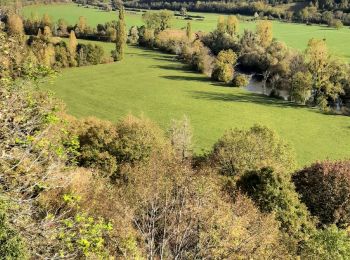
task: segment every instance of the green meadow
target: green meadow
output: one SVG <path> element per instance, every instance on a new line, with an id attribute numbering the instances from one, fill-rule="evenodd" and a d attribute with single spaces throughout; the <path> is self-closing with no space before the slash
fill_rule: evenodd
<path id="1" fill-rule="evenodd" d="M 171 119 L 180 118 L 184 115 L 189 116 L 194 132 L 194 143 L 196 152 L 210 149 L 215 141 L 228 129 L 235 127 L 243 128 L 258 124 L 265 125 L 275 130 L 294 147 L 300 166 L 318 160 L 329 158 L 338 159 L 350 156 L 350 117 L 322 114 L 318 110 L 294 105 L 290 103 L 241 90 L 222 86 L 209 80 L 206 76 L 189 71 L 186 66 L 177 61 L 174 56 L 150 50 L 129 46 L 125 58 L 122 62 L 85 67 L 64 69 L 52 84 L 46 84 L 43 88 L 52 91 L 67 104 L 68 112 L 79 117 L 94 116 L 114 122 L 129 113 L 146 116 L 157 122 L 165 131 L 169 126 Z M 350 58 L 350 49 L 345 46 L 350 40 L 350 31 L 347 27 L 339 31 L 320 26 L 311 26 L 274 22 L 273 27 L 275 37 L 286 42 L 289 46 L 303 50 L 311 37 L 326 38 L 331 50 L 338 56 Z M 32 6 L 24 8 L 24 14 L 28 16 L 33 12 L 40 15 L 47 13 L 55 20 L 63 18 L 73 25 L 80 16 L 85 16 L 91 26 L 116 19 L 116 13 L 100 11 L 95 9 L 78 7 L 72 4 L 61 5 Z M 193 30 L 210 31 L 216 27 L 218 14 L 201 14 L 205 16 L 205 21 L 192 21 Z M 128 26 L 142 24 L 141 15 L 129 12 L 126 17 Z M 173 27 L 183 28 L 188 21 L 174 18 Z M 112 43 L 96 43 L 103 46 L 107 55 L 115 47 Z M 240 26 L 242 32 L 244 28 L 255 29 L 255 22 L 242 22 Z"/>
<path id="2" fill-rule="evenodd" d="M 299 165 L 304 165 L 316 160 L 350 157 L 350 118 L 345 116 L 327 115 L 321 113 L 317 110 L 294 105 L 290 103 L 248 92 L 244 90 L 221 86 L 210 81 L 206 76 L 189 71 L 186 66 L 175 60 L 174 56 L 150 50 L 128 46 L 126 57 L 122 62 L 85 67 L 64 69 L 53 84 L 48 84 L 42 87 L 48 90 L 52 91 L 67 104 L 68 112 L 78 117 L 82 117 L 94 115 L 100 118 L 115 121 L 129 113 L 146 116 L 157 122 L 164 129 L 168 128 L 171 120 L 186 115 L 190 118 L 194 133 L 195 151 L 200 152 L 204 149 L 210 149 L 213 144 L 227 129 L 235 127 L 244 128 L 258 123 L 273 128 L 295 148 Z M 110 43 L 99 43 L 109 52 L 114 46 Z"/>
<path id="3" fill-rule="evenodd" d="M 294 24 L 274 21 L 273 24 L 273 29 L 274 37 L 287 43 L 288 46 L 301 50 L 304 50 L 309 39 L 312 38 L 326 39 L 327 43 L 333 54 L 346 59 L 350 59 L 350 48 L 348 48 L 348 44 L 350 41 L 350 31 L 348 27 L 338 30 L 318 25 L 309 26 L 302 24 Z M 32 13 L 36 13 L 39 15 L 46 13 L 51 16 L 53 20 L 57 21 L 59 18 L 63 18 L 70 24 L 75 24 L 80 16 L 86 17 L 90 25 L 94 26 L 100 23 L 102 24 L 108 21 L 116 20 L 117 16 L 116 12 L 107 12 L 91 8 L 87 8 L 79 7 L 74 4 L 59 4 L 55 5 L 28 6 L 24 8 L 24 15 L 28 17 Z M 219 15 L 217 14 L 212 14 L 192 13 L 204 16 L 206 18 L 202 21 L 195 20 L 191 21 L 193 30 L 198 31 L 204 31 L 208 32 L 212 30 L 216 27 L 217 20 Z M 142 25 L 141 13 L 137 13 L 127 12 L 126 21 L 128 26 L 137 25 Z M 241 32 L 245 29 L 249 29 L 253 30 L 256 26 L 255 22 L 241 22 L 240 27 Z M 182 19 L 174 19 L 173 23 L 173 27 L 178 28 L 182 28 L 186 26 L 187 21 Z"/>

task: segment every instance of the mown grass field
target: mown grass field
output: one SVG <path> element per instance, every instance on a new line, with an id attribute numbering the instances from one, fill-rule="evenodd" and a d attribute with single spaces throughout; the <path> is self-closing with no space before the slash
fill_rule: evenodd
<path id="1" fill-rule="evenodd" d="M 153 51 L 129 46 L 127 50 L 126 57 L 123 62 L 93 66 L 65 69 L 53 84 L 48 84 L 43 87 L 52 91 L 65 101 L 69 112 L 75 116 L 82 117 L 94 115 L 100 118 L 115 121 L 127 114 L 144 115 L 157 122 L 163 129 L 167 129 L 172 119 L 186 115 L 190 118 L 194 131 L 194 138 L 195 148 L 198 153 L 203 149 L 210 149 L 213 144 L 223 133 L 227 129 L 235 127 L 243 128 L 251 126 L 257 123 L 265 125 L 274 129 L 295 148 L 299 165 L 303 165 L 313 161 L 328 158 L 342 158 L 350 156 L 350 118 L 343 116 L 324 115 L 316 110 L 297 106 L 285 102 L 248 92 L 243 90 L 220 86 L 208 80 L 206 76 L 188 71 L 184 65 L 174 60 L 174 56 Z M 114 47 L 112 43 L 97 43 L 104 46 L 108 52 Z"/>
<path id="2" fill-rule="evenodd" d="M 304 50 L 309 39 L 312 38 L 326 39 L 329 47 L 334 54 L 348 60 L 350 59 L 350 50 L 349 46 L 350 38 L 350 31 L 348 27 L 338 30 L 322 26 L 309 26 L 301 24 L 296 24 L 277 22 L 277 21 L 273 23 L 273 31 L 276 38 L 285 42 L 289 46 L 297 49 Z M 92 27 L 99 23 L 104 24 L 105 22 L 117 19 L 116 13 L 101 11 L 96 9 L 79 7 L 74 4 L 60 4 L 55 5 L 28 6 L 24 8 L 24 15 L 29 17 L 31 13 L 36 13 L 40 15 L 47 13 L 56 21 L 60 18 L 64 18 L 69 24 L 75 24 L 80 16 L 85 16 Z M 210 31 L 216 27 L 218 14 L 198 14 L 205 16 L 204 21 L 193 20 L 192 23 L 193 30 Z M 140 13 L 132 13 L 128 12 L 126 16 L 126 21 L 128 26 L 137 25 L 141 25 L 142 21 Z M 245 29 L 254 29 L 256 25 L 255 22 L 241 22 L 240 27 L 241 32 Z M 186 26 L 187 21 L 180 19 L 174 19 L 173 23 L 173 27 L 182 28 Z"/>

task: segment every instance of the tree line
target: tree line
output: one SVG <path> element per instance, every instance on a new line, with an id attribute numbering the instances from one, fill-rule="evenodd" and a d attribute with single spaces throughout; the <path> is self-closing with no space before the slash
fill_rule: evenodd
<path id="1" fill-rule="evenodd" d="M 97 25 L 96 29 L 89 28 L 87 20 L 81 16 L 75 26 L 70 26 L 61 18 L 55 25 L 47 14 L 40 19 L 34 15 L 24 21 L 25 31 L 30 34 L 40 31 L 48 27 L 50 31 L 54 31 L 54 35 L 67 37 L 68 34 L 73 34 L 82 39 L 91 39 L 116 42 L 116 47 L 111 56 L 115 61 L 123 59 L 125 42 L 158 49 L 177 54 L 180 59 L 191 66 L 195 70 L 203 72 L 214 79 L 238 87 L 245 87 L 248 83 L 248 78 L 240 72 L 252 73 L 262 81 L 264 93 L 278 97 L 281 91 L 287 91 L 290 100 L 303 105 L 317 106 L 324 111 L 329 111 L 340 107 L 343 113 L 348 113 L 349 79 L 349 65 L 329 53 L 325 40 L 319 39 L 311 39 L 305 51 L 301 52 L 289 48 L 283 43 L 273 38 L 272 23 L 267 20 L 258 20 L 255 32 L 245 30 L 243 34 L 238 34 L 239 20 L 237 16 L 219 17 L 216 31 L 208 33 L 193 33 L 190 21 L 183 30 L 171 29 L 171 22 L 174 16 L 173 12 L 165 10 L 157 12 L 145 12 L 142 17 L 145 25 L 140 27 L 132 26 L 127 33 L 125 22 L 125 12 L 123 6 L 119 12 L 119 20 Z M 100 50 L 96 49 L 96 56 L 100 54 Z M 90 51 L 82 49 L 84 54 Z"/>
<path id="2" fill-rule="evenodd" d="M 256 17 L 298 22 L 309 24 L 313 23 L 320 24 L 326 24 L 331 27 L 340 28 L 344 25 L 350 25 L 350 21 L 349 4 L 347 0 L 342 0 L 338 1 L 332 0 L 314 0 L 302 2 L 303 8 L 296 7 L 292 9 L 284 7 L 285 1 L 251 1 L 247 2 L 237 1 L 207 1 L 203 2 L 193 1 L 150 1 L 142 0 L 140 1 L 125 1 L 124 5 L 129 8 L 148 9 L 165 9 L 177 11 L 183 16 L 192 19 L 187 13 L 187 11 L 234 14 L 247 15 Z M 110 1 L 102 0 L 74 0 L 74 2 L 87 7 L 94 6 L 103 10 L 108 11 L 116 10 L 120 8 L 122 2 L 115 0 Z M 37 0 L 15 1 L 1 0 L 0 5 L 6 8 L 12 5 L 12 9 L 19 11 L 22 5 L 65 3 L 71 2 L 71 0 Z M 300 5 L 299 1 L 290 1 Z"/>
<path id="3" fill-rule="evenodd" d="M 108 36 L 108 41 L 112 41 L 116 42 L 116 50 L 109 55 L 106 55 L 104 49 L 100 45 L 96 44 L 78 42 L 77 38 L 88 38 L 91 28 L 87 26 L 85 17 L 80 17 L 78 23 L 73 27 L 68 27 L 64 21 L 60 19 L 57 24 L 54 24 L 49 16 L 45 14 L 41 19 L 35 16 L 23 21 L 21 17 L 14 13 L 10 12 L 5 15 L 0 25 L 3 30 L 7 32 L 9 39 L 16 39 L 20 44 L 19 48 L 23 51 L 19 56 L 20 60 L 27 60 L 23 64 L 30 62 L 55 69 L 80 66 L 93 65 L 112 62 L 114 60 L 122 60 L 126 42 L 125 22 L 124 23 L 123 11 L 121 11 L 119 21 L 115 21 L 106 24 L 106 28 L 113 29 L 112 36 Z M 19 70 L 15 64 L 11 64 L 17 72 L 23 74 L 25 70 Z M 100 40 L 100 30 L 95 37 Z M 63 36 L 69 39 L 63 40 L 58 36 Z M 104 33 L 102 37 L 106 37 Z"/>
<path id="4" fill-rule="evenodd" d="M 248 78 L 241 72 L 252 73 L 262 81 L 263 89 L 266 94 L 267 88 L 271 90 L 270 95 L 278 97 L 283 90 L 288 92 L 289 100 L 304 105 L 316 106 L 325 111 L 329 111 L 338 106 L 342 106 L 343 112 L 347 113 L 347 108 L 349 89 L 349 64 L 331 55 L 327 47 L 326 41 L 322 39 L 310 39 L 304 52 L 297 51 L 286 46 L 286 44 L 273 38 L 272 23 L 266 20 L 257 21 L 256 31 L 245 30 L 241 36 L 238 32 L 239 20 L 236 16 L 219 17 L 216 31 L 208 33 L 192 33 L 190 21 L 183 30 L 171 29 L 171 19 L 172 15 L 170 11 L 161 11 L 157 13 L 144 13 L 145 26 L 138 27 L 138 43 L 143 46 L 153 47 L 176 54 L 182 60 L 196 70 L 203 72 L 214 79 L 238 87 L 245 87 L 248 83 Z M 159 21 L 152 17 L 157 15 L 161 17 Z"/>
<path id="5" fill-rule="evenodd" d="M 298 22 L 307 23 L 327 24 L 330 26 L 338 28 L 343 24 L 350 25 L 350 21 L 349 4 L 347 0 L 336 1 L 334 0 L 314 0 L 301 2 L 299 1 L 288 1 L 288 3 L 296 3 L 294 8 L 285 7 L 286 1 L 240 1 L 208 1 L 202 2 L 185 0 L 187 1 L 156 1 L 140 0 L 138 1 L 126 1 L 125 6 L 130 8 L 153 9 L 165 9 L 177 11 L 184 9 L 195 12 L 221 13 L 247 15 L 261 17 L 259 18 L 267 17 L 271 19 L 275 19 Z M 301 7 L 296 6 L 301 4 Z"/>
<path id="6" fill-rule="evenodd" d="M 76 64 L 95 64 L 103 62 L 108 62 L 112 59 L 116 61 L 123 58 L 125 42 L 156 48 L 177 54 L 181 60 L 189 64 L 194 69 L 205 73 L 212 78 L 239 87 L 248 85 L 248 78 L 238 71 L 253 73 L 262 80 L 264 93 L 268 88 L 271 95 L 278 97 L 281 91 L 287 91 L 290 100 L 299 103 L 318 107 L 324 111 L 329 111 L 340 106 L 345 114 L 347 110 L 349 91 L 349 68 L 348 64 L 330 55 L 325 40 L 311 39 L 305 51 L 299 52 L 288 47 L 282 42 L 275 40 L 272 33 L 272 22 L 265 20 L 258 21 L 255 32 L 245 30 L 241 36 L 238 32 L 239 20 L 237 16 L 219 17 L 216 31 L 208 33 L 192 33 L 190 21 L 183 30 L 175 30 L 170 28 L 174 15 L 171 11 L 145 12 L 142 17 L 145 25 L 140 27 L 132 26 L 127 33 L 125 22 L 125 12 L 122 6 L 119 12 L 119 20 L 108 22 L 104 25 L 100 24 L 93 29 L 88 24 L 84 17 L 80 17 L 78 21 L 74 26 L 68 25 L 63 19 L 59 19 L 57 23 L 53 23 L 47 14 L 40 18 L 34 14 L 24 22 L 23 27 L 27 34 L 40 34 L 49 30 L 49 35 L 66 37 L 73 34 L 78 38 L 116 42 L 116 49 L 111 53 L 112 58 L 102 60 L 102 48 L 90 46 L 86 48 L 79 47 L 77 58 L 82 60 Z M 56 46 L 57 60 L 64 60 L 56 63 L 58 67 L 72 66 L 74 63 L 67 61 L 71 52 L 65 47 L 65 43 L 61 42 L 60 46 Z M 16 15 L 15 19 L 10 16 L 8 24 L 15 28 L 17 23 L 21 23 Z M 18 25 L 20 29 L 23 25 Z M 89 61 L 87 57 L 92 57 Z M 33 41 L 34 37 L 29 42 Z"/>

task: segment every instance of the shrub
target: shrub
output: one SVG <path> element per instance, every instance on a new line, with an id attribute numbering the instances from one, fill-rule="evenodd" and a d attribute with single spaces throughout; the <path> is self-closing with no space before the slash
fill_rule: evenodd
<path id="1" fill-rule="evenodd" d="M 323 162 L 318 162 L 295 173 L 293 177 L 297 192 L 301 194 L 302 201 L 306 204 L 312 215 L 317 216 L 322 224 L 335 224 L 340 227 L 347 227 L 350 223 L 350 161 L 342 161 L 334 162 L 327 161 Z"/>
<path id="2" fill-rule="evenodd" d="M 234 71 L 232 65 L 228 64 L 221 63 L 216 65 L 212 73 L 212 79 L 217 80 L 221 82 L 228 83 L 232 80 Z"/>
<path id="3" fill-rule="evenodd" d="M 246 75 L 242 74 L 236 74 L 233 79 L 232 83 L 234 87 L 241 88 L 242 88 L 246 87 L 249 83 L 248 77 Z"/>
<path id="4" fill-rule="evenodd" d="M 78 52 L 77 58 L 78 64 L 79 66 L 90 65 L 95 65 L 100 64 L 104 56 L 104 51 L 102 47 L 98 45 L 86 44 L 78 44 L 77 48 Z"/>
<path id="5" fill-rule="evenodd" d="M 210 50 L 206 47 L 205 47 L 201 41 L 197 40 L 193 41 L 195 42 L 188 43 L 184 45 L 183 45 L 180 57 L 188 64 L 194 69 L 203 73 L 209 76 L 212 74 L 213 67 L 214 63 L 214 58 L 211 54 Z"/>
<path id="6" fill-rule="evenodd" d="M 156 37 L 155 42 L 156 47 L 157 47 L 162 50 L 175 54 L 180 54 L 182 45 L 185 44 L 185 43 L 187 39 L 186 34 L 185 32 L 181 30 L 171 29 L 166 29 L 166 30 L 159 32 Z"/>
<path id="7" fill-rule="evenodd" d="M 332 19 L 330 23 L 330 26 L 338 30 L 342 28 L 343 28 L 344 25 L 343 24 L 341 20 L 337 19 Z"/>
<path id="8" fill-rule="evenodd" d="M 291 147 L 278 137 L 276 133 L 266 127 L 256 125 L 247 130 L 234 129 L 226 132 L 215 144 L 211 156 L 211 161 L 219 170 L 222 174 L 230 176 L 235 176 L 243 173 L 248 170 L 256 170 L 265 167 L 270 166 L 277 170 L 292 170 L 295 165 L 293 154 Z"/>
<path id="9" fill-rule="evenodd" d="M 155 33 L 153 29 L 148 29 L 144 27 L 146 26 L 142 26 L 138 28 L 139 40 L 139 44 L 142 46 L 153 47 L 155 38 Z"/>
<path id="10" fill-rule="evenodd" d="M 219 81 L 223 82 L 228 83 L 233 79 L 234 70 L 233 68 L 236 63 L 237 59 L 237 55 L 230 49 L 226 51 L 224 50 L 222 51 L 218 54 L 216 63 L 212 74 L 212 78 Z"/>
<path id="11" fill-rule="evenodd" d="M 228 50 L 230 49 L 235 50 L 235 51 L 239 49 L 239 46 L 236 38 L 231 36 L 228 34 L 217 31 L 219 30 L 214 30 L 216 31 L 209 33 L 202 36 L 201 39 L 205 46 L 206 46 L 216 55 L 220 53 L 220 51 L 224 50 Z"/>
<path id="12" fill-rule="evenodd" d="M 85 213 L 78 213 L 71 218 L 65 219 L 61 221 L 61 225 L 59 234 L 57 238 L 61 243 L 62 249 L 60 250 L 62 255 L 65 256 L 63 252 L 67 252 L 66 254 L 76 255 L 76 257 L 81 259 L 90 257 L 93 259 L 109 259 L 109 253 L 106 247 L 106 242 L 104 238 L 108 236 L 108 234 L 112 229 L 112 225 L 108 222 L 101 218 L 95 219 Z"/>

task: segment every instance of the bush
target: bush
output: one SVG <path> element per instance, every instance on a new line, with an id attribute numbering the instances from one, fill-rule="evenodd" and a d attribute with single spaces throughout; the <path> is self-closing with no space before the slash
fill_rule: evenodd
<path id="1" fill-rule="evenodd" d="M 216 63 L 212 74 L 212 78 L 219 81 L 223 82 L 228 83 L 233 79 L 234 70 L 233 68 L 236 63 L 237 59 L 237 55 L 230 49 L 229 50 L 225 50 L 221 51 L 220 52 L 217 57 Z"/>
<path id="2" fill-rule="evenodd" d="M 236 74 L 233 79 L 232 83 L 234 87 L 240 88 L 244 88 L 245 87 L 249 84 L 249 80 L 247 76 L 243 74 Z"/>
<path id="3" fill-rule="evenodd" d="M 214 63 L 214 58 L 211 54 L 210 50 L 206 47 L 205 47 L 201 41 L 197 40 L 194 41 L 194 42 L 183 45 L 180 57 L 195 70 L 199 71 L 209 76 L 212 74 L 213 67 Z"/>
<path id="4" fill-rule="evenodd" d="M 212 73 L 212 79 L 217 80 L 221 82 L 228 83 L 232 80 L 234 71 L 232 65 L 228 64 L 218 64 L 220 65 L 216 65 Z"/>
<path id="5" fill-rule="evenodd" d="M 233 37 L 228 34 L 219 32 L 220 31 L 216 30 L 215 31 L 205 35 L 201 37 L 201 39 L 205 46 L 206 46 L 216 55 L 217 55 L 223 50 L 227 50 L 231 49 L 236 51 L 239 49 L 239 45 L 236 38 Z"/>
<path id="6" fill-rule="evenodd" d="M 330 21 L 330 26 L 338 30 L 342 28 L 343 28 L 343 24 L 341 20 L 337 19 L 332 19 L 331 23 Z"/>
<path id="7" fill-rule="evenodd" d="M 156 47 L 157 47 L 162 50 L 175 54 L 180 54 L 181 50 L 181 46 L 184 45 L 187 40 L 187 37 L 185 31 L 173 29 L 166 29 L 166 30 L 159 32 L 156 37 L 155 41 Z"/>
<path id="8" fill-rule="evenodd" d="M 234 176 L 239 175 L 249 170 L 256 170 L 265 167 L 270 166 L 277 170 L 292 170 L 295 165 L 294 157 L 290 146 L 278 137 L 274 131 L 262 126 L 256 125 L 247 130 L 234 129 L 226 132 L 215 144 L 211 156 L 211 161 L 219 170 L 223 174 L 229 176 Z"/>
<path id="9" fill-rule="evenodd" d="M 312 215 L 317 216 L 322 224 L 335 224 L 340 227 L 347 227 L 350 223 L 350 161 L 342 161 L 334 162 L 327 161 L 323 162 L 318 162 L 295 173 L 293 177 L 297 192 L 301 194 L 302 201 L 306 204 Z"/>
<path id="10" fill-rule="evenodd" d="M 86 44 L 78 44 L 77 49 L 77 54 L 78 52 L 77 58 L 79 67 L 80 66 L 91 65 L 95 65 L 100 64 L 104 56 L 104 51 L 102 47 L 98 45 Z"/>

